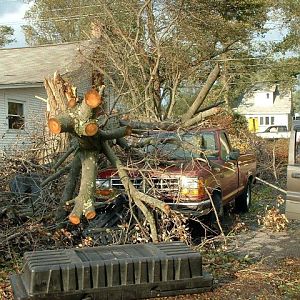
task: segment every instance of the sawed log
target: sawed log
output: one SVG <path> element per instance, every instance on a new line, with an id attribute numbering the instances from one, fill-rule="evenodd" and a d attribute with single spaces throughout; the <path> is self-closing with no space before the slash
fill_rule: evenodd
<path id="1" fill-rule="evenodd" d="M 74 207 L 72 211 L 69 215 L 69 219 L 71 223 L 76 225 L 79 224 L 83 214 L 88 219 L 93 219 L 96 215 L 94 205 L 94 201 L 96 189 L 97 160 L 98 151 L 82 150 L 80 152 L 80 156 L 82 168 L 80 189 L 78 195 L 75 199 L 75 203 Z"/>

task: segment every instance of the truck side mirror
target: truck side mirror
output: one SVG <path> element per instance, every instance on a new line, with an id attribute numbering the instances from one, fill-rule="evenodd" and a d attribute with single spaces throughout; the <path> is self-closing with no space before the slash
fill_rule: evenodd
<path id="1" fill-rule="evenodd" d="M 237 160 L 239 158 L 240 154 L 240 150 L 236 149 L 231 149 L 233 150 L 229 152 L 229 159 L 233 160 Z"/>

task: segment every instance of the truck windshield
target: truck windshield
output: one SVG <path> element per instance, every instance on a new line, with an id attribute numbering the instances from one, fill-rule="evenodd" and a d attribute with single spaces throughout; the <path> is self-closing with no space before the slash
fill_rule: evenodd
<path id="1" fill-rule="evenodd" d="M 182 134 L 174 133 L 164 133 L 153 136 L 149 139 L 150 143 L 145 147 L 144 151 L 150 155 L 158 157 L 161 159 L 172 160 L 183 160 L 207 157 L 209 159 L 216 159 L 218 156 L 218 149 L 216 145 L 215 134 L 214 132 L 202 132 L 200 133 L 186 133 Z"/>

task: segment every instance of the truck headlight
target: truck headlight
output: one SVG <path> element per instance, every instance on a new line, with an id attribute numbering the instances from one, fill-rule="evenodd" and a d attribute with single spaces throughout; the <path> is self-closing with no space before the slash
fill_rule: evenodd
<path id="1" fill-rule="evenodd" d="M 198 187 L 198 178 L 196 177 L 187 177 L 183 176 L 182 178 L 181 176 L 181 186 L 182 188 L 193 189 L 197 189 Z"/>
<path id="2" fill-rule="evenodd" d="M 111 184 L 111 180 L 109 179 L 96 179 L 96 193 L 103 196 L 107 196 L 111 194 L 112 192 Z"/>
<path id="3" fill-rule="evenodd" d="M 195 196 L 202 197 L 206 194 L 205 191 L 204 186 L 204 182 L 202 178 L 192 177 L 188 177 L 184 176 L 182 177 L 181 178 L 181 194 L 185 196 Z"/>

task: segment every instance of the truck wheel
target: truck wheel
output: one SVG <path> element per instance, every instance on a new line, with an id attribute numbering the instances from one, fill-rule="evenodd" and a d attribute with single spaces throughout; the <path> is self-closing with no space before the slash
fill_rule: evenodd
<path id="1" fill-rule="evenodd" d="M 235 199 L 235 208 L 236 212 L 241 213 L 245 213 L 249 211 L 251 204 L 252 193 L 251 192 L 252 183 L 249 179 L 242 194 Z"/>

